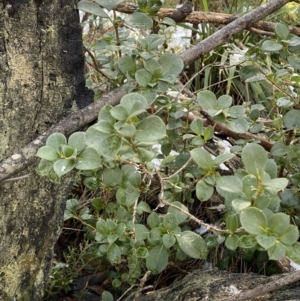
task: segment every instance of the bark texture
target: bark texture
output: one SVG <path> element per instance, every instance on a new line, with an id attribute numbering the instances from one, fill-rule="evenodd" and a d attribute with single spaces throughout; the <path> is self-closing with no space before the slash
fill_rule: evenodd
<path id="1" fill-rule="evenodd" d="M 280 289 L 267 292 L 262 290 L 252 298 L 236 298 L 236 296 L 242 296 L 251 289 L 256 290 L 264 286 L 266 286 L 273 281 L 277 281 L 284 276 L 282 275 L 277 275 L 269 277 L 251 273 L 243 274 L 236 274 L 215 269 L 211 270 L 196 270 L 177 282 L 173 285 L 162 290 L 153 292 L 138 299 L 137 301 L 198 301 L 202 300 L 213 301 L 229 301 L 238 300 L 267 301 L 286 301 L 299 300 L 300 290 L 299 284 L 295 283 Z"/>
<path id="2" fill-rule="evenodd" d="M 10 156 L 15 160 L 19 159 L 18 151 L 68 114 L 73 102 L 80 99 L 89 103 L 92 97 L 85 88 L 83 69 L 84 59 L 82 52 L 81 30 L 75 0 L 0 0 L 0 157 L 0 161 Z M 13 176 L 17 177 L 28 173 L 29 177 L 21 180 L 4 183 L 0 186 L 0 300 L 41 300 L 49 272 L 53 246 L 57 239 L 62 221 L 64 202 L 67 198 L 70 188 L 70 180 L 66 177 L 61 185 L 54 185 L 47 180 L 36 175 L 34 171 L 36 164 Z M 81 101 L 78 106 L 84 106 Z"/>

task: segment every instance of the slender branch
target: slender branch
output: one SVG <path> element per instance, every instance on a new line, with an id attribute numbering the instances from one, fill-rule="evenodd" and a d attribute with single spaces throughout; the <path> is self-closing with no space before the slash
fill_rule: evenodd
<path id="1" fill-rule="evenodd" d="M 296 282 L 300 280 L 300 271 L 298 271 L 290 274 L 284 277 L 275 280 L 269 283 L 261 285 L 252 290 L 244 291 L 234 296 L 231 296 L 227 298 L 224 298 L 218 301 L 237 301 L 252 300 L 256 297 L 262 296 L 263 294 L 280 289 L 281 288 L 286 285 Z"/>

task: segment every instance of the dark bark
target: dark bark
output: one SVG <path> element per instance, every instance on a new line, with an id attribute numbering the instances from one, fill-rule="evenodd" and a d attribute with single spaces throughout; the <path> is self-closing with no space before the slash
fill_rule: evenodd
<path id="1" fill-rule="evenodd" d="M 14 163 L 21 159 L 16 152 L 69 114 L 73 101 L 92 101 L 92 95 L 86 90 L 83 71 L 84 61 L 82 50 L 81 30 L 75 0 L 21 0 L 9 1 L 1 0 L 0 6 L 0 160 L 11 157 Z M 64 204 L 70 190 L 70 178 L 65 177 L 61 185 L 55 185 L 45 178 L 38 177 L 34 171 L 36 163 L 33 152 L 31 158 L 32 165 L 14 176 L 18 177 L 28 173 L 28 177 L 21 180 L 3 183 L 0 187 L 0 236 L 1 240 L 0 253 L 0 300 L 35 300 L 41 300 L 49 273 L 54 244 L 57 239 L 62 223 Z"/>

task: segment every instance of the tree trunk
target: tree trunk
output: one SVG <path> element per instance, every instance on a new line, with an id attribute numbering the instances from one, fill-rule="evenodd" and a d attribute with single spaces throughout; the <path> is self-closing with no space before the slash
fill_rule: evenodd
<path id="1" fill-rule="evenodd" d="M 81 30 L 75 0 L 20 0 L 12 1 L 0 0 L 0 157 L 0 161 L 12 155 L 69 113 L 73 102 L 81 98 L 88 99 L 93 98 L 85 88 L 83 69 L 84 59 L 82 52 Z M 64 205 L 71 187 L 70 178 L 64 177 L 62 185 L 54 185 L 47 178 L 42 178 L 35 173 L 36 164 L 14 176 L 14 180 L 1 184 L 0 189 L 0 301 L 13 300 L 41 300 L 49 273 L 54 244 L 57 239 L 62 223 Z M 16 178 L 26 175 L 22 180 Z"/>

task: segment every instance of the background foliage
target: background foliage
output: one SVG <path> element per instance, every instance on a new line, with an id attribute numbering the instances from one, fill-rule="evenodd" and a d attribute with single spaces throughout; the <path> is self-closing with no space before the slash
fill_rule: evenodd
<path id="1" fill-rule="evenodd" d="M 298 133 L 300 116 L 299 101 L 300 37 L 291 34 L 285 22 L 293 23 L 293 14 L 285 14 L 290 11 L 297 14 L 295 7 L 286 7 L 269 19 L 278 22 L 272 36 L 242 32 L 186 69 L 177 53 L 183 49 L 169 47 L 176 24 L 169 18 L 160 20 L 155 16 L 162 4 L 159 0 L 137 1 L 139 9 L 131 15 L 120 15 L 114 8 L 123 1 L 81 0 L 77 7 L 88 13 L 83 24 L 87 67 L 87 85 L 95 91 L 95 98 L 122 84 L 127 93 L 116 107 L 105 106 L 99 113 L 97 122 L 81 132 L 74 133 L 68 138 L 59 133 L 52 134 L 36 155 L 41 159 L 37 172 L 55 182 L 59 182 L 62 176 L 72 171 L 74 176 L 74 195 L 67 201 L 65 213 L 65 228 L 81 230 L 80 243 L 76 242 L 54 267 L 49 287 L 48 299 L 62 290 L 69 291 L 75 278 L 91 272 L 108 271 L 108 277 L 118 296 L 129 287 L 134 290 L 134 285 L 164 271 L 187 269 L 195 259 L 199 267 L 207 264 L 237 271 L 238 261 L 243 262 L 244 270 L 260 272 L 269 260 L 279 261 L 285 258 L 300 264 L 299 223 L 299 152 Z M 262 1 L 224 3 L 202 1 L 198 9 L 207 11 L 218 8 L 230 13 L 243 13 L 257 5 Z M 189 29 L 186 47 L 198 43 L 219 28 L 209 24 L 194 26 L 182 23 L 176 26 Z M 235 133 L 242 134 L 250 132 L 249 139 L 237 139 L 220 137 L 220 133 L 215 133 L 214 123 L 222 124 Z M 260 144 L 262 137 L 273 145 L 270 151 Z M 101 300 L 114 300 L 110 293 L 104 292 Z M 230 140 L 233 146 L 229 148 L 220 138 Z M 152 29 L 159 24 L 158 33 Z M 272 264 L 269 269 L 266 273 L 272 273 Z M 208 117 L 209 123 L 200 115 Z"/>

